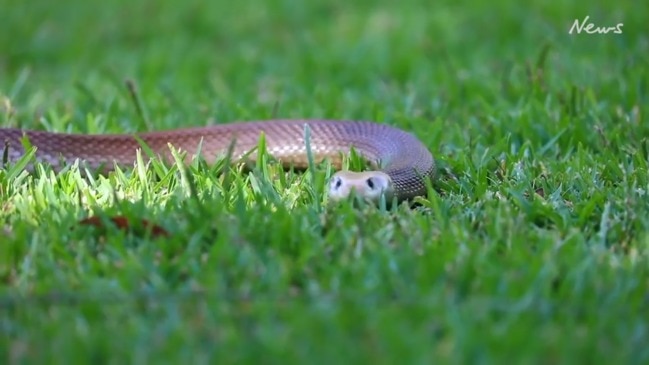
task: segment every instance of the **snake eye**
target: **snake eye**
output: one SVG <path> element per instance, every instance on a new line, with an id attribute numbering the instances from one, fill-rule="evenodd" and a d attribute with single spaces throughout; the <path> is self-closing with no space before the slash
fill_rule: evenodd
<path id="1" fill-rule="evenodd" d="M 342 179 L 339 177 L 338 176 L 335 180 L 334 184 L 334 188 L 337 189 L 339 189 L 342 185 Z"/>
<path id="2" fill-rule="evenodd" d="M 373 178 L 369 177 L 371 178 L 366 179 L 366 183 L 369 188 L 373 190 L 375 188 L 375 184 L 373 180 Z"/>

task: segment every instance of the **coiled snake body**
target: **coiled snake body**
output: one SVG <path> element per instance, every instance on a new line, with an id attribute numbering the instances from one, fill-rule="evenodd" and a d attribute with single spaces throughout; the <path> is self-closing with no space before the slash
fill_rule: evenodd
<path id="1" fill-rule="evenodd" d="M 137 133 L 137 137 L 163 159 L 171 159 L 169 145 L 184 151 L 190 156 L 200 150 L 201 155 L 209 163 L 226 154 L 231 146 L 233 159 L 237 160 L 257 147 L 261 132 L 265 135 L 267 152 L 287 166 L 291 165 L 298 169 L 308 167 L 305 127 L 308 126 L 310 147 L 316 162 L 329 159 L 336 168 L 341 169 L 341 155 L 349 152 L 352 147 L 377 170 L 361 172 L 339 171 L 332 176 L 329 186 L 329 197 L 335 200 L 346 198 L 353 191 L 362 197 L 374 200 L 384 194 L 389 198 L 396 197 L 399 201 L 427 194 L 426 180 L 434 177 L 435 164 L 432 155 L 414 135 L 388 125 L 362 121 L 306 120 L 269 120 L 253 122 L 243 122 L 174 130 Z M 36 160 L 60 168 L 61 162 L 69 164 L 79 160 L 94 168 L 102 166 L 109 168 L 115 163 L 119 165 L 132 165 L 136 159 L 136 150 L 142 147 L 139 140 L 128 134 L 98 134 L 90 135 L 57 133 L 6 128 L 0 128 L 0 138 L 9 162 L 14 162 L 25 153 L 21 139 L 26 135 L 30 144 L 36 147 Z M 254 159 L 254 152 L 247 157 Z"/>

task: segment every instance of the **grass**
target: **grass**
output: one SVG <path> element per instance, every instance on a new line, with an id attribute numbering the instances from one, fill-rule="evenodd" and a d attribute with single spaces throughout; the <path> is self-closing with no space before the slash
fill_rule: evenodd
<path id="1" fill-rule="evenodd" d="M 645 364 L 649 362 L 649 216 L 648 135 L 649 41 L 646 31 L 649 12 L 632 1 L 527 2 L 492 2 L 356 1 L 176 2 L 168 0 L 130 2 L 115 0 L 91 3 L 77 0 L 16 2 L 0 1 L 0 126 L 86 133 L 127 132 L 277 117 L 314 117 L 367 119 L 399 126 L 416 134 L 435 153 L 441 177 L 415 210 L 403 205 L 388 209 L 327 205 L 322 193 L 331 170 L 326 164 L 303 173 L 283 173 L 277 164 L 261 163 L 249 173 L 229 165 L 143 163 L 103 178 L 83 179 L 83 166 L 56 173 L 41 165 L 30 175 L 19 165 L 0 170 L 0 279 L 0 347 L 5 363 L 237 363 L 388 363 Z M 599 26 L 624 23 L 623 34 L 567 34 L 574 20 L 587 16 Z M 171 233 L 169 237 L 154 236 L 146 227 L 124 231 L 107 223 L 115 215 L 152 221 Z M 105 229 L 77 224 L 90 216 L 105 221 Z M 142 110 L 138 110 L 127 85 L 133 85 Z"/>

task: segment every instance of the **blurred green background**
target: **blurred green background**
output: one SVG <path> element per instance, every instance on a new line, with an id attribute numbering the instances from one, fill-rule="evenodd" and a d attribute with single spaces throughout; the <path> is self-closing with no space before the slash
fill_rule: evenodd
<path id="1" fill-rule="evenodd" d="M 647 84 L 642 73 L 637 79 L 621 77 L 647 65 L 646 12 L 639 2 L 574 1 L 487 2 L 469 1 L 322 1 L 185 1 L 38 1 L 24 2 L 3 0 L 0 22 L 0 86 L 26 118 L 38 110 L 71 108 L 80 119 L 102 107 L 123 108 L 128 98 L 118 99 L 125 79 L 136 80 L 155 116 L 164 125 L 203 124 L 208 116 L 223 119 L 256 117 L 262 109 L 267 115 L 278 102 L 280 116 L 376 117 L 379 112 L 392 116 L 420 114 L 451 119 L 458 123 L 481 112 L 483 104 L 515 103 L 529 90 L 527 65 L 542 63 L 544 85 L 556 91 L 569 92 L 570 86 L 605 88 L 609 102 L 628 108 L 637 103 L 639 89 Z M 599 27 L 624 23 L 623 34 L 571 35 L 567 33 L 574 20 L 588 16 Z"/>

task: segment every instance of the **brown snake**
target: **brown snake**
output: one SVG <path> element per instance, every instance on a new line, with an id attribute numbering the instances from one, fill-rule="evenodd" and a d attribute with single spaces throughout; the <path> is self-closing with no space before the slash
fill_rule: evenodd
<path id="1" fill-rule="evenodd" d="M 199 151 L 206 162 L 211 163 L 217 158 L 225 156 L 229 148 L 233 145 L 232 156 L 235 162 L 257 147 L 261 132 L 265 134 L 267 152 L 285 165 L 303 169 L 308 167 L 305 126 L 309 126 L 310 146 L 316 163 L 328 158 L 337 169 L 341 168 L 342 154 L 349 153 L 351 146 L 377 170 L 363 172 L 339 171 L 333 174 L 329 183 L 329 197 L 334 200 L 344 199 L 354 192 L 359 196 L 376 201 L 381 195 L 401 201 L 426 194 L 427 190 L 426 180 L 435 177 L 435 162 L 429 150 L 413 135 L 388 125 L 362 121 L 306 120 L 269 120 L 253 122 L 244 122 L 136 134 L 155 153 L 164 159 L 172 158 L 169 146 L 185 151 L 190 155 Z M 7 149 L 9 162 L 15 162 L 25 153 L 21 140 L 24 134 L 31 145 L 37 147 L 35 161 L 48 163 L 56 169 L 79 160 L 85 162 L 90 168 L 109 168 L 115 163 L 122 166 L 133 165 L 136 159 L 136 152 L 141 146 L 137 139 L 128 134 L 68 134 L 5 128 L 0 128 L 0 140 Z M 257 155 L 253 152 L 246 157 L 253 159 Z"/>

